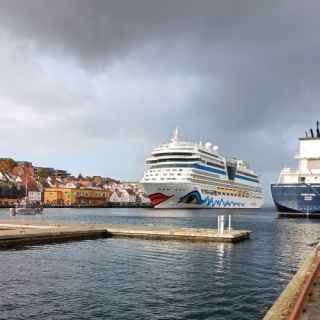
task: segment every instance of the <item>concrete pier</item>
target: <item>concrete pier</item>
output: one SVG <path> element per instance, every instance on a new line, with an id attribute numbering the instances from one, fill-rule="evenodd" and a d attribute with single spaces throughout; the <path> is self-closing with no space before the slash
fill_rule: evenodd
<path id="1" fill-rule="evenodd" d="M 40 221 L 22 220 L 14 220 L 0 221 L 0 247 L 5 248 L 33 244 L 86 239 L 116 237 L 170 240 L 201 241 L 212 242 L 226 242 L 235 243 L 244 240 L 249 239 L 250 235 L 250 231 L 244 230 L 236 230 L 224 231 L 224 233 L 219 232 L 215 229 L 176 228 L 170 227 L 160 227 L 140 225 L 121 225 L 99 224 L 83 224 L 53 223 Z"/>
<path id="2" fill-rule="evenodd" d="M 264 318 L 264 320 L 311 320 L 320 318 L 320 246 L 317 246 L 311 255 L 301 267 L 269 311 Z"/>
<path id="3" fill-rule="evenodd" d="M 279 218 L 302 218 L 319 219 L 320 217 L 320 213 L 297 213 L 283 212 L 279 212 L 278 215 Z"/>
<path id="4" fill-rule="evenodd" d="M 304 303 L 303 308 L 303 312 L 301 315 L 300 320 L 318 320 L 320 317 L 320 272 L 318 271 L 313 281 L 312 286 L 312 287 L 305 302 Z"/>

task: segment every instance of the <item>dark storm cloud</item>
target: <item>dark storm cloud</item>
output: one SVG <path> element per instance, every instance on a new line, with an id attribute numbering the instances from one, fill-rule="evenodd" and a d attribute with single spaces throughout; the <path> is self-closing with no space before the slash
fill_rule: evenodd
<path id="1" fill-rule="evenodd" d="M 118 59 L 121 54 L 126 55 L 136 48 L 153 42 L 166 41 L 172 45 L 184 41 L 199 41 L 205 44 L 207 40 L 218 39 L 247 24 L 247 19 L 263 10 L 263 6 L 257 6 L 255 1 L 206 1 L 181 0 L 177 1 L 150 1 L 146 0 L 126 1 L 111 1 L 97 0 L 93 1 L 73 0 L 55 2 L 36 0 L 28 1 L 28 4 L 23 4 L 17 0 L 11 1 L 0 1 L 2 26 L 22 36 L 35 41 L 42 47 L 57 48 L 73 54 L 89 63 L 106 60 L 113 58 Z"/>
<path id="2" fill-rule="evenodd" d="M 320 20 L 318 16 L 320 5 L 317 1 L 238 1 L 193 1 L 189 0 L 161 1 L 140 0 L 130 1 L 89 1 L 79 0 L 57 1 L 30 0 L 25 2 L 14 0 L 0 1 L 0 33 L 3 46 L 0 50 L 0 65 L 3 75 L 0 81 L 0 103 L 13 105 L 7 119 L 14 119 L 27 112 L 37 120 L 37 130 L 64 131 L 70 141 L 77 136 L 81 137 L 78 148 L 87 148 L 91 141 L 103 141 L 122 150 L 128 141 L 134 146 L 125 155 L 119 151 L 119 157 L 110 158 L 110 166 L 118 175 L 117 166 L 119 159 L 131 157 L 136 160 L 125 174 L 137 177 L 134 167 L 141 166 L 146 152 L 155 144 L 163 141 L 173 127 L 178 124 L 187 137 L 198 139 L 211 138 L 228 154 L 249 159 L 263 176 L 274 179 L 283 165 L 291 162 L 297 137 L 319 117 L 320 43 Z M 54 138 L 50 138 L 52 149 L 54 145 Z"/>

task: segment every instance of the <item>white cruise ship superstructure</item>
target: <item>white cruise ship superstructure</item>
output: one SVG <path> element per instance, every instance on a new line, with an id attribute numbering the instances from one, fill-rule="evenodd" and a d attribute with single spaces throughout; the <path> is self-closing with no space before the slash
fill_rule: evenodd
<path id="1" fill-rule="evenodd" d="M 217 147 L 208 142 L 205 144 L 188 142 L 180 140 L 178 133 L 178 129 L 176 129 L 170 142 L 159 146 L 154 149 L 150 157 L 146 161 L 146 166 L 144 176 L 141 182 L 154 207 L 157 208 L 258 208 L 262 206 L 264 201 L 263 196 L 258 177 L 250 168 L 246 161 L 234 159 L 228 160 L 219 154 Z"/>

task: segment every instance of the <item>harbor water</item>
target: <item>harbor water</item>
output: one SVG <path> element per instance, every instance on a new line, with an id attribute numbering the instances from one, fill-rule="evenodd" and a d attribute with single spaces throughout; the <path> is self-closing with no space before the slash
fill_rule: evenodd
<path id="1" fill-rule="evenodd" d="M 160 226 L 172 226 L 200 228 L 216 228 L 218 215 L 231 213 L 233 228 L 252 230 L 251 239 L 237 244 L 147 240 L 114 238 L 24 247 L 14 250 L 0 250 L 0 319 L 218 319 L 260 319 L 282 291 L 305 258 L 312 250 L 310 243 L 317 241 L 320 234 L 320 221 L 303 219 L 279 219 L 273 208 L 254 210 L 179 210 L 125 209 L 113 209 L 47 209 L 45 215 L 30 217 L 33 219 L 85 223 L 140 224 Z M 0 209 L 0 219 L 9 219 L 8 210 Z M 21 217 L 10 217 L 16 220 Z"/>

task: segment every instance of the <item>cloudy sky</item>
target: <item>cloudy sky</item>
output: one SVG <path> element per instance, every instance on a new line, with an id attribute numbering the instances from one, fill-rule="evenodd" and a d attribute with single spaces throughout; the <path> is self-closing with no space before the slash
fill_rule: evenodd
<path id="1" fill-rule="evenodd" d="M 319 89 L 320 73 L 320 25 L 318 1 L 278 0 L 222 0 L 132 0 L 72 0 L 60 1 L 38 0 L 0 0 L 0 111 L 1 156 L 29 160 L 38 165 L 64 168 L 75 174 L 80 172 L 86 175 L 100 174 L 121 179 L 140 179 L 143 173 L 144 159 L 154 146 L 169 139 L 174 128 L 178 126 L 186 139 L 210 141 L 220 146 L 221 153 L 249 160 L 252 166 L 262 177 L 264 187 L 268 190 L 269 183 L 276 180 L 282 166 L 294 165 L 293 156 L 297 147 L 297 138 L 320 117 Z"/>

